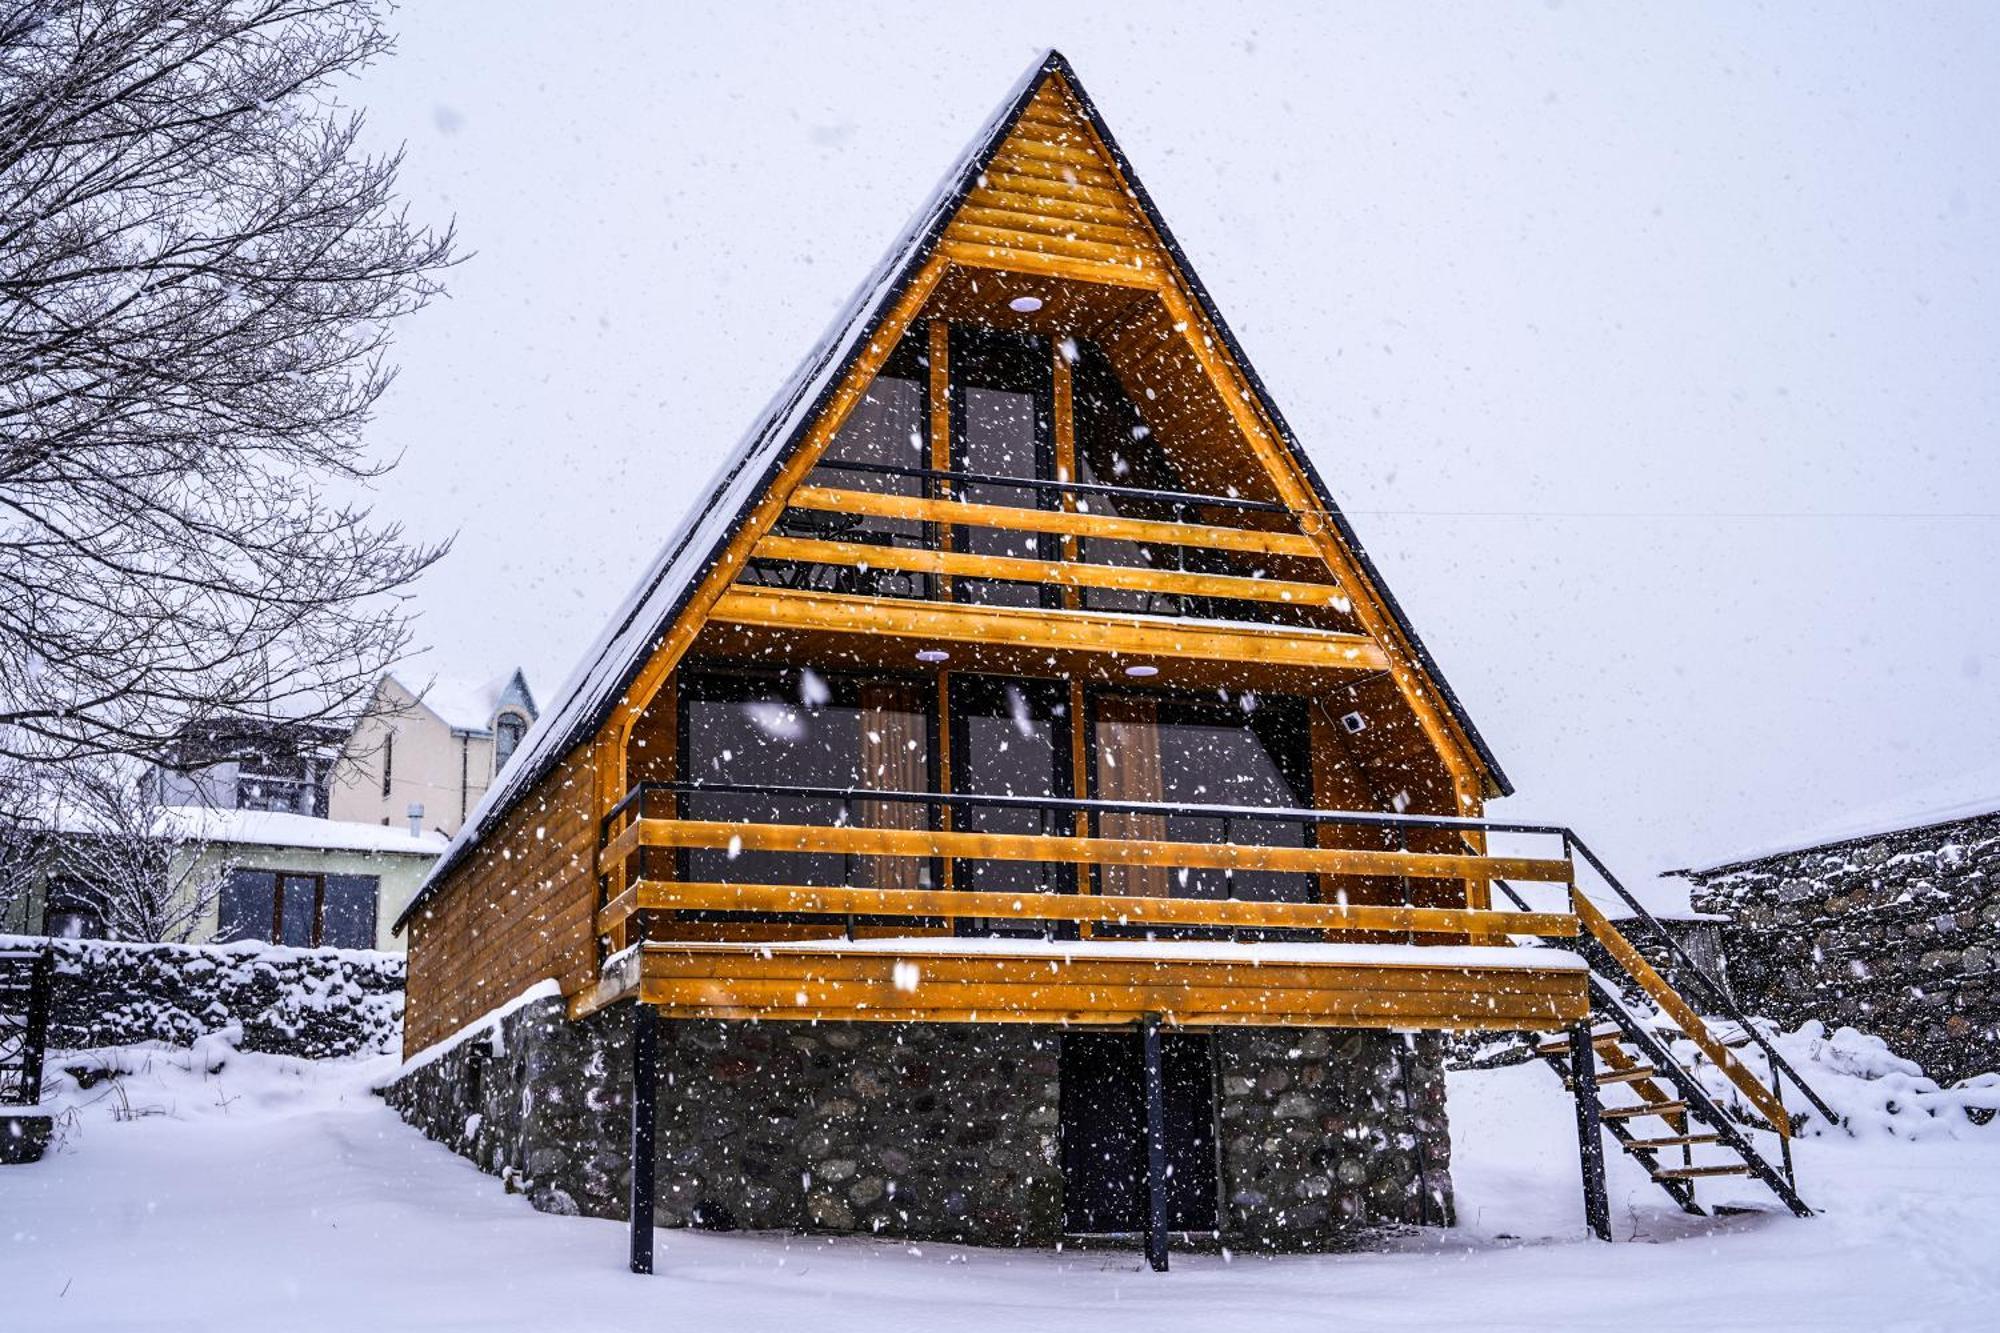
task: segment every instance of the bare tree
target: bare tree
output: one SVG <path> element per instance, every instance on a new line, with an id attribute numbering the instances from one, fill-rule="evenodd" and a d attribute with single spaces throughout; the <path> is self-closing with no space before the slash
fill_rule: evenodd
<path id="1" fill-rule="evenodd" d="M 186 944 L 208 923 L 231 867 L 210 857 L 202 807 L 165 807 L 158 799 L 157 784 L 133 773 L 129 762 L 100 759 L 66 766 L 64 773 L 60 836 L 49 867 L 70 900 L 86 901 L 102 922 L 107 939 Z"/>
<path id="2" fill-rule="evenodd" d="M 390 50 L 379 0 L 0 0 L 0 755 L 61 764 L 109 754 L 159 761 L 186 723 L 228 714 L 319 719 L 349 714 L 409 639 L 398 593 L 443 552 L 372 516 L 362 495 L 389 466 L 363 448 L 363 428 L 394 374 L 385 359 L 392 322 L 432 299 L 453 238 L 411 225 L 393 193 L 401 155 L 369 156 L 358 148 L 361 120 L 335 103 L 335 84 Z"/>

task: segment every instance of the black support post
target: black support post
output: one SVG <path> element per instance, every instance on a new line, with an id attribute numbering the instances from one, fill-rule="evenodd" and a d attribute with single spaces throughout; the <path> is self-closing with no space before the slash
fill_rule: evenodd
<path id="1" fill-rule="evenodd" d="M 1145 1092 L 1148 1205 L 1145 1247 L 1147 1261 L 1155 1272 L 1165 1272 L 1169 1266 L 1167 1242 L 1168 1194 L 1164 1094 L 1160 1036 L 1156 1018 L 1148 1017 L 1142 1023 L 1143 1062 Z"/>
<path id="2" fill-rule="evenodd" d="M 31 968 L 29 994 L 25 1017 L 19 1091 L 23 1104 L 32 1106 L 40 1103 L 54 968 L 53 947 L 44 947 L 34 960 Z"/>
<path id="3" fill-rule="evenodd" d="M 630 1173 L 629 1207 L 630 1225 L 630 1268 L 634 1274 L 651 1274 L 654 1270 L 655 1129 L 657 1085 L 657 1026 L 652 1006 L 635 999 L 632 1022 L 633 1054 L 631 1098 Z"/>
<path id="4" fill-rule="evenodd" d="M 1590 1021 L 1586 1020 L 1570 1029 L 1569 1065 L 1575 1098 L 1585 1218 L 1590 1233 L 1604 1242 L 1612 1239 L 1596 1072 L 1596 1058 Z"/>

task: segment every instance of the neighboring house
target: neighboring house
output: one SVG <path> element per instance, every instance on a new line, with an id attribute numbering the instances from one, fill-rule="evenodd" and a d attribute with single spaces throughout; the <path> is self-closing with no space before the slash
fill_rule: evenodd
<path id="1" fill-rule="evenodd" d="M 2000 771 L 1966 775 L 1898 802 L 1706 866 L 1666 872 L 1689 880 L 1694 908 L 1724 917 L 1722 945 L 1731 984 L 1744 1008 L 1789 1026 L 1814 1018 L 1874 1033 L 1944 1083 L 2000 1068 Z"/>
<path id="2" fill-rule="evenodd" d="M 335 760 L 350 732 L 346 726 L 227 716 L 190 725 L 178 737 L 170 761 L 153 772 L 156 799 L 163 805 L 270 811 L 314 817 L 328 816 L 328 785 Z"/>
<path id="3" fill-rule="evenodd" d="M 454 834 L 510 759 L 538 715 L 536 705 L 523 674 L 518 669 L 478 685 L 405 671 L 385 674 L 344 745 L 335 768 L 329 806 L 332 818 L 356 822 L 429 828 L 449 836 Z"/>
<path id="4" fill-rule="evenodd" d="M 278 812 L 167 806 L 158 813 L 169 839 L 187 848 L 195 863 L 176 866 L 175 880 L 190 885 L 222 878 L 219 893 L 188 937 L 194 942 L 253 939 L 294 946 L 400 950 L 401 942 L 390 931 L 446 843 L 441 835 Z M 72 938 L 95 938 L 105 935 L 101 897 L 96 887 L 78 878 L 62 850 L 65 842 L 94 836 L 87 828 L 63 827 L 52 844 L 46 874 L 17 907 L 10 930 Z"/>
<path id="5" fill-rule="evenodd" d="M 1641 1022 L 1598 988 L 1570 942 L 1586 931 L 1622 966 L 1634 950 L 1581 893 L 1566 831 L 1547 857 L 1487 856 L 1486 803 L 1511 789 L 1068 68 L 1053 52 L 1029 72 L 674 529 L 546 717 L 467 819 L 411 908 L 404 1048 L 413 1059 L 391 1102 L 488 1169 L 520 1175 L 538 1207 L 632 1217 L 634 1268 L 650 1266 L 653 1224 L 814 1229 L 1014 1245 L 1139 1232 L 1162 1267 L 1169 1227 L 1236 1248 L 1335 1249 L 1368 1224 L 1449 1224 L 1452 1213 L 1442 1033 L 1570 1029 L 1544 1046 L 1577 1087 L 1587 1216 L 1610 1239 L 1597 1118 L 1673 1198 L 1696 1212 L 1695 1180 L 1753 1171 L 1796 1212 L 1806 1207 Z M 1791 1128 L 1773 1092 L 1704 1029 L 1688 1035 L 1775 1134 Z M 1727 1161 L 1659 1152 L 1726 1142 Z M 1505 910 L 1518 882 L 1549 906 Z M 1679 999 L 1644 968 L 1649 996 Z"/>

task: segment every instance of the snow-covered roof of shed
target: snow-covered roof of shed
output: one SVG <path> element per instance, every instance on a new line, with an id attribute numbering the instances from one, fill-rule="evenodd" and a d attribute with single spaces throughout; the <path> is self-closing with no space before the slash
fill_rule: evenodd
<path id="1" fill-rule="evenodd" d="M 1859 807 L 1758 848 L 1748 849 L 1700 867 L 1690 867 L 1664 872 L 1676 876 L 1699 876 L 1722 872 L 1783 855 L 1871 839 L 1893 833 L 1929 828 L 2000 813 L 2000 766 L 1958 774 L 1889 799 Z"/>
<path id="2" fill-rule="evenodd" d="M 1027 69 L 853 294 L 802 363 L 780 388 L 700 493 L 711 498 L 688 512 L 554 697 L 557 702 L 531 729 L 505 773 L 488 789 L 393 928 L 401 929 L 502 812 L 599 726 L 680 613 L 699 578 L 746 519 L 790 452 L 832 399 L 851 363 L 937 246 L 944 230 L 1046 77 L 1060 75 L 1127 182 L 1131 195 L 1178 266 L 1196 303 L 1214 326 L 1279 435 L 1293 451 L 1333 525 L 1379 596 L 1502 794 L 1512 794 L 1511 784 L 1378 572 L 1137 177 L 1066 59 L 1052 48 Z"/>

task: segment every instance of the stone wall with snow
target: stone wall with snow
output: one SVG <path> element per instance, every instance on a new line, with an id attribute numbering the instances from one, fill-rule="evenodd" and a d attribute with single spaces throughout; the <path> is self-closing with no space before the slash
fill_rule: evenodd
<path id="1" fill-rule="evenodd" d="M 1729 916 L 1724 935 L 1728 974 L 1740 1004 L 1790 1027 L 1814 1020 L 1880 1034 L 1898 1054 L 1916 1061 L 1943 1083 L 2000 1068 L 2000 813 L 1764 857 L 1689 875 L 1696 909 Z"/>
<path id="2" fill-rule="evenodd" d="M 52 1048 L 70 1050 L 157 1041 L 186 1046 L 202 1036 L 238 1026 L 242 1049 L 315 1058 L 391 1050 L 400 1038 L 405 964 L 403 956 L 370 951 L 290 949 L 257 942 L 193 946 L 0 936 L 0 948 L 54 947 L 55 963 L 48 1042 Z"/>
<path id="3" fill-rule="evenodd" d="M 840 1232 L 997 1245 L 1053 1245 L 1062 1239 L 1060 1028 L 1007 1024 L 742 1024 L 677 1020 L 661 1025 L 656 1217 L 659 1225 Z M 1389 1033 L 1244 1029 L 1215 1034 L 1223 1243 L 1239 1249 L 1300 1250 L 1343 1248 L 1369 1226 L 1450 1222 L 1452 1210 L 1441 1042 Z M 630 1051 L 627 1005 L 570 1024 L 551 985 L 418 1055 L 383 1092 L 402 1117 L 523 1192 L 544 1211 L 618 1217 L 625 1215 Z"/>

